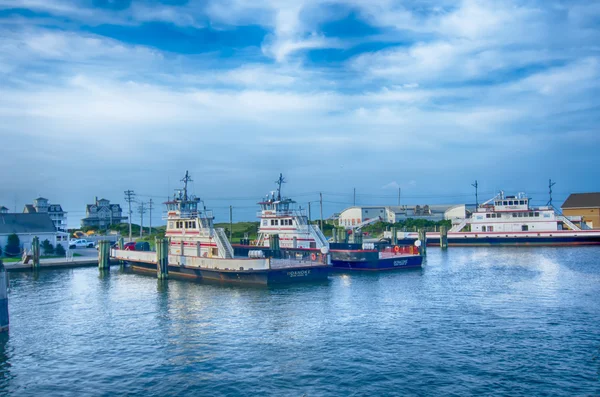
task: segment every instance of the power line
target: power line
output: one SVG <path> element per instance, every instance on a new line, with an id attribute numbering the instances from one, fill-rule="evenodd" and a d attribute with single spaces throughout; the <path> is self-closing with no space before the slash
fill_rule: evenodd
<path id="1" fill-rule="evenodd" d="M 131 216 L 132 218 L 131 202 L 134 201 L 135 195 L 134 191 L 132 190 L 127 190 L 124 192 L 125 196 L 125 200 L 128 204 L 129 208 L 128 214 L 129 214 L 128 218 L 129 222 L 129 241 L 133 240 L 132 239 L 132 235 Z"/>

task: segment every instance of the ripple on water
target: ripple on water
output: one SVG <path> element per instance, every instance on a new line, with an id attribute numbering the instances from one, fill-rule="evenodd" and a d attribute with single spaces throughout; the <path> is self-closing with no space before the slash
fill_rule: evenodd
<path id="1" fill-rule="evenodd" d="M 200 395 L 223 396 L 252 395 L 292 396 L 439 395 L 592 395 L 600 393 L 598 353 L 600 346 L 600 268 L 597 248 L 450 248 L 446 253 L 431 248 L 423 270 L 374 274 L 334 274 L 328 283 L 269 289 L 227 287 L 170 280 L 166 283 L 113 268 L 107 276 L 99 276 L 96 268 L 12 274 L 10 296 L 11 334 L 0 338 L 0 392 L 18 395 Z"/>

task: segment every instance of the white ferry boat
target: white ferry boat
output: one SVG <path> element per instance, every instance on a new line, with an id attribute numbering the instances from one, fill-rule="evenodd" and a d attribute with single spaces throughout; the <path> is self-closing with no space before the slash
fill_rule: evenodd
<path id="1" fill-rule="evenodd" d="M 233 249 L 222 228 L 214 228 L 212 211 L 200 207 L 201 202 L 199 198 L 187 195 L 187 183 L 191 180 L 187 171 L 184 180 L 184 188 L 175 195 L 173 199 L 165 203 L 167 208 L 166 219 L 167 223 L 165 237 L 169 238 L 168 267 L 169 276 L 230 283 L 267 285 L 303 281 L 319 281 L 327 279 L 329 268 L 327 255 L 322 255 L 316 260 L 307 256 L 297 255 L 287 258 L 265 257 L 264 252 L 260 250 L 254 250 L 244 257 L 235 257 Z M 156 273 L 157 269 L 156 253 L 150 252 L 111 250 L 111 258 L 129 262 L 133 270 Z"/>
<path id="2" fill-rule="evenodd" d="M 289 198 L 282 198 L 281 193 L 281 185 L 285 182 L 281 173 L 277 182 L 277 190 L 271 193 L 262 201 L 258 204 L 262 210 L 256 214 L 260 221 L 257 240 L 251 244 L 244 244 L 234 245 L 236 251 L 241 253 L 258 248 L 271 248 L 272 236 L 278 236 L 279 248 L 284 251 L 295 252 L 309 252 L 312 260 L 319 260 L 321 253 L 329 252 L 333 269 L 358 270 L 369 270 L 373 271 L 393 269 L 422 267 L 422 258 L 417 247 L 389 247 L 380 251 L 372 244 L 330 244 L 318 226 L 311 224 L 304 210 L 295 207 L 296 202 Z"/>
<path id="3" fill-rule="evenodd" d="M 498 195 L 477 207 L 474 212 L 460 223 L 453 226 L 448 232 L 448 246 L 488 246 L 492 245 L 509 246 L 548 246 L 571 245 L 585 245 L 600 244 L 600 230 L 582 229 L 566 217 L 556 213 L 554 209 L 548 206 L 536 207 L 530 206 L 530 199 L 525 194 L 521 193 L 515 196 L 506 196 L 501 191 Z M 427 245 L 439 245 L 439 233 L 427 232 Z M 417 238 L 417 233 L 404 233 L 400 232 L 398 238 L 410 242 Z"/>

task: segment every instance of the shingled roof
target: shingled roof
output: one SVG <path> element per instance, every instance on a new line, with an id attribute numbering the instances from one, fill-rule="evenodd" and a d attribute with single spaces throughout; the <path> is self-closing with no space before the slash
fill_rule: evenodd
<path id="1" fill-rule="evenodd" d="M 593 193 L 574 193 L 570 195 L 561 207 L 562 209 L 575 208 L 600 208 L 600 192 Z"/>
<path id="2" fill-rule="evenodd" d="M 0 214 L 0 234 L 10 234 L 14 233 L 18 234 L 23 233 L 53 233 L 57 231 L 50 217 L 47 213 L 9 213 L 7 214 Z"/>

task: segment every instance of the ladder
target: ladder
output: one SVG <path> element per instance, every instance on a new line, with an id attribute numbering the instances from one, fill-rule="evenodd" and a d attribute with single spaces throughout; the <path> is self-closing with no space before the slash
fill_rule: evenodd
<path id="1" fill-rule="evenodd" d="M 556 219 L 559 221 L 561 221 L 571 229 L 571 230 L 575 231 L 582 230 L 574 224 L 564 216 L 562 215 L 556 215 Z"/>
<path id="2" fill-rule="evenodd" d="M 219 251 L 224 258 L 230 259 L 234 257 L 233 249 L 227 238 L 223 229 L 221 228 L 214 228 L 214 235 Z"/>
<path id="3" fill-rule="evenodd" d="M 448 231 L 449 232 L 460 232 L 467 224 L 468 220 L 466 217 L 462 222 L 458 224 L 451 227 Z"/>

